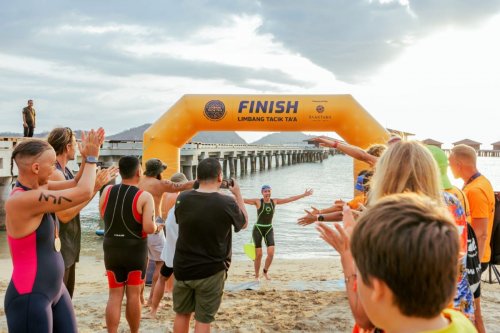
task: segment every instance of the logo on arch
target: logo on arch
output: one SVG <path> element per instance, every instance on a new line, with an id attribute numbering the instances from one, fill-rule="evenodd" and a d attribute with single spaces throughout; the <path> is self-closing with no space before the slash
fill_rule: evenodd
<path id="1" fill-rule="evenodd" d="M 206 104 L 204 110 L 204 114 L 208 119 L 213 121 L 217 121 L 225 117 L 226 112 L 224 103 L 218 100 L 212 100 L 207 103 Z"/>

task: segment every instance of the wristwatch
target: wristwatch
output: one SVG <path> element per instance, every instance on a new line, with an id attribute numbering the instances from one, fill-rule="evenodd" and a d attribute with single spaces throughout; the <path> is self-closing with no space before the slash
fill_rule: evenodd
<path id="1" fill-rule="evenodd" d="M 94 156 L 87 156 L 85 160 L 87 162 L 85 163 L 93 164 L 97 164 L 98 162 L 98 158 Z"/>
<path id="2" fill-rule="evenodd" d="M 324 220 L 324 216 L 322 215 L 318 215 L 318 216 L 317 220 L 321 222 L 325 221 Z"/>

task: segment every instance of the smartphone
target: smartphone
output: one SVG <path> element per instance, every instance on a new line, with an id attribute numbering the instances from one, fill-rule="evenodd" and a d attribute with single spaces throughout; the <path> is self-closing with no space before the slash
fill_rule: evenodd
<path id="1" fill-rule="evenodd" d="M 223 180 L 222 181 L 222 182 L 220 186 L 221 189 L 228 189 L 229 187 L 233 187 L 234 185 L 234 180 L 232 179 L 225 179 Z"/>

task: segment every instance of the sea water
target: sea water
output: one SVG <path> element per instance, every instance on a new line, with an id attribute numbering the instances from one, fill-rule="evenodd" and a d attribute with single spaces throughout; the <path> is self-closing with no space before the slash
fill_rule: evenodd
<path id="1" fill-rule="evenodd" d="M 242 193 L 245 198 L 261 198 L 260 187 L 264 184 L 272 186 L 272 198 L 285 198 L 303 193 L 308 187 L 314 189 L 314 195 L 286 204 L 277 206 L 273 221 L 276 245 L 276 252 L 275 257 L 290 259 L 319 258 L 330 257 L 336 255 L 332 248 L 319 238 L 318 234 L 313 225 L 301 226 L 297 225 L 297 219 L 305 214 L 304 210 L 309 209 L 313 206 L 320 208 L 328 207 L 337 199 L 350 200 L 353 194 L 352 159 L 342 155 L 331 156 L 322 162 L 297 164 L 290 166 L 283 166 L 238 177 L 237 181 L 240 185 Z M 102 259 L 102 237 L 96 235 L 95 231 L 103 226 L 99 219 L 98 205 L 98 196 L 81 212 L 82 232 L 82 256 L 89 255 Z M 248 228 L 233 235 L 233 260 L 239 260 L 245 258 L 243 251 L 243 245 L 250 241 L 252 228 L 256 220 L 256 207 L 247 205 L 249 220 Z M 500 158 L 486 157 L 478 158 L 478 168 L 491 182 L 495 190 L 500 191 Z M 3 231 L 0 235 L 0 258 L 6 258 L 10 257 L 6 239 L 6 235 Z M 457 186 L 462 187 L 462 181 L 453 179 L 450 171 L 450 180 Z"/>

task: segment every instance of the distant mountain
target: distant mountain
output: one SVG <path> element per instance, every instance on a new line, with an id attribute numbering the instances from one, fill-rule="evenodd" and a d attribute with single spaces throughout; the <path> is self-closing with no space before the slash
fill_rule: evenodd
<path id="1" fill-rule="evenodd" d="M 213 132 L 200 132 L 196 135 L 189 141 L 193 142 L 214 143 L 235 144 L 246 144 L 248 143 L 235 132 L 221 132 L 215 131 Z"/>
<path id="2" fill-rule="evenodd" d="M 246 141 L 234 132 L 200 132 L 189 141 L 193 142 L 214 143 L 224 143 L 228 144 L 232 143 L 237 144 L 246 144 Z M 152 124 L 145 124 L 140 126 L 126 130 L 116 134 L 109 136 L 107 136 L 107 140 L 134 140 L 141 141 L 143 138 L 143 134 Z"/>
<path id="3" fill-rule="evenodd" d="M 131 141 L 133 140 L 138 141 L 142 141 L 144 132 L 152 125 L 150 124 L 143 124 L 143 125 L 125 130 L 116 134 L 108 136 L 106 136 L 106 140 L 127 140 Z"/>
<path id="4" fill-rule="evenodd" d="M 9 132 L 0 132 L 0 137 L 23 137 L 23 133 Z M 35 131 L 34 137 L 43 138 L 48 136 L 49 132 L 45 132 L 37 133 Z"/>
<path id="5" fill-rule="evenodd" d="M 0 132 L 0 137 L 23 137 L 23 133 L 7 132 Z M 37 133 L 35 131 L 34 137 L 39 138 L 48 138 L 46 137 L 50 134 L 49 133 L 48 131 L 43 131 L 45 132 Z M 73 130 L 74 133 L 77 139 L 80 139 L 81 133 L 81 131 L 79 130 Z"/>
<path id="6" fill-rule="evenodd" d="M 301 132 L 280 132 L 276 133 L 270 134 L 252 143 L 253 144 L 273 144 L 296 145 L 303 145 L 308 144 L 303 141 L 317 136 L 313 135 L 307 135 Z"/>

